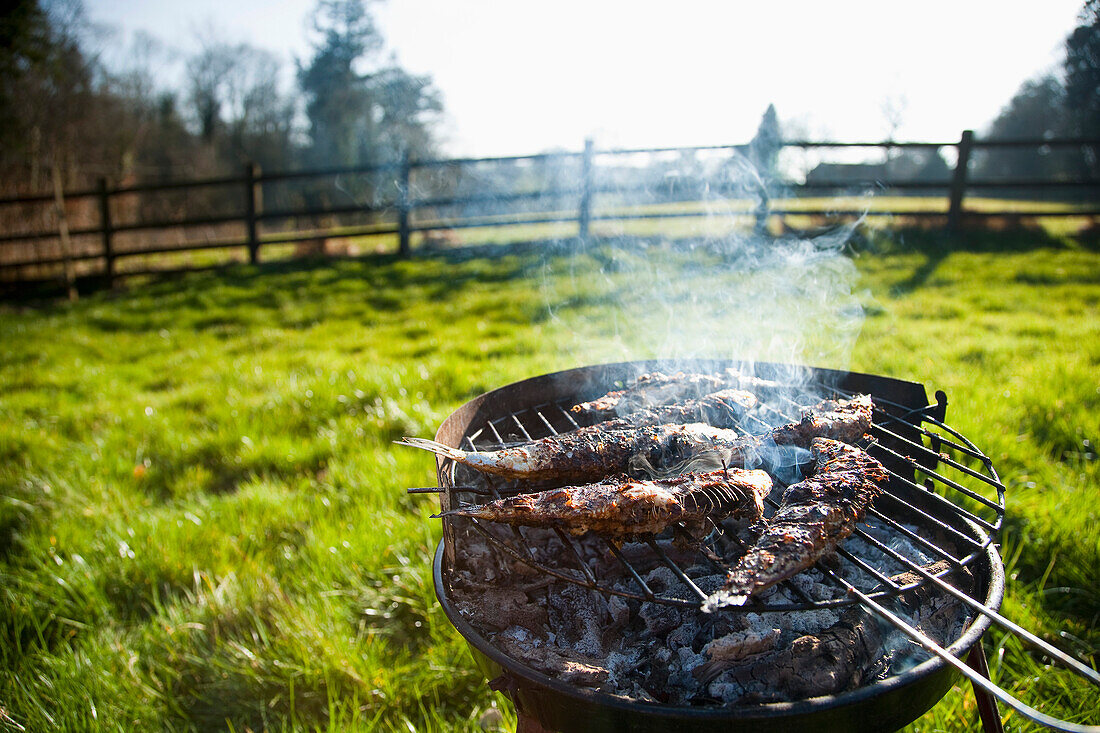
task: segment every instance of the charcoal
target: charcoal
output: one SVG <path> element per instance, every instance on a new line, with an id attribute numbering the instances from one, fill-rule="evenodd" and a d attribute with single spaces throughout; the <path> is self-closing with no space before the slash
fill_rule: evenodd
<path id="1" fill-rule="evenodd" d="M 702 624 L 695 618 L 693 614 L 685 614 L 681 616 L 682 622 L 669 632 L 665 643 L 672 649 L 693 651 L 692 647 L 695 639 L 701 630 Z"/>
<path id="2" fill-rule="evenodd" d="M 609 671 L 599 660 L 584 656 L 569 648 L 550 644 L 533 645 L 523 635 L 505 634 L 496 635 L 495 641 L 502 650 L 515 657 L 523 660 L 529 665 L 562 681 L 580 686 L 599 687 L 609 679 Z"/>
<path id="3" fill-rule="evenodd" d="M 468 600 L 458 602 L 457 605 L 461 613 L 468 618 L 489 629 L 500 631 L 514 625 L 521 626 L 530 630 L 543 629 L 549 621 L 547 611 L 540 605 L 531 603 L 524 592 L 516 589 L 493 587 L 483 587 L 476 602 Z"/>
<path id="4" fill-rule="evenodd" d="M 670 631 L 678 627 L 682 622 L 682 615 L 680 609 L 670 606 L 651 602 L 647 602 L 642 605 L 638 615 L 644 622 L 647 632 L 654 637 L 664 636 Z"/>
<path id="5" fill-rule="evenodd" d="M 928 655 L 860 607 L 824 608 L 790 614 L 740 612 L 700 613 L 696 608 L 603 594 L 585 587 L 561 582 L 476 541 L 466 543 L 463 560 L 451 579 L 460 612 L 505 653 L 564 682 L 639 701 L 679 705 L 715 704 L 734 705 L 787 701 L 836 692 L 885 678 L 923 660 Z M 916 626 L 938 639 L 955 638 L 967 620 L 957 604 L 942 594 L 925 589 L 905 594 L 893 607 Z M 645 543 L 625 543 L 621 549 L 655 594 L 694 602 L 698 597 L 668 567 L 658 563 Z M 583 537 L 575 541 L 582 560 L 596 576 L 622 592 L 637 595 L 641 589 L 599 538 Z M 706 594 L 723 586 L 725 575 L 700 562 L 700 553 L 666 538 L 658 543 Z M 790 582 L 801 594 L 819 600 L 844 595 L 815 570 L 796 575 Z M 523 530 L 542 560 L 564 548 L 551 532 Z M 804 597 L 789 587 L 777 586 L 764 593 L 769 602 L 802 603 Z M 965 590 L 973 583 L 968 576 L 948 579 Z M 898 575 L 899 583 L 915 578 Z"/>
<path id="6" fill-rule="evenodd" d="M 555 589 L 548 611 L 548 619 L 557 636 L 578 653 L 589 656 L 599 656 L 607 653 L 603 643 L 604 631 L 609 614 L 607 601 L 599 593 L 573 585 L 563 585 Z"/>

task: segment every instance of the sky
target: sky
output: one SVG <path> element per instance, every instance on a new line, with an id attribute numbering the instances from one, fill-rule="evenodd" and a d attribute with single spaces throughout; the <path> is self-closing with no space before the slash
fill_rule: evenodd
<path id="1" fill-rule="evenodd" d="M 749 141 L 769 103 L 791 131 L 814 139 L 885 140 L 895 120 L 894 139 L 954 142 L 967 127 L 979 131 L 990 123 L 1024 80 L 1058 67 L 1064 38 L 1073 28 L 1083 0 L 929 0 L 919 3 L 841 0 L 830 2 L 557 0 L 550 2 L 487 0 L 390 0 L 370 5 L 385 38 L 387 50 L 409 72 L 430 75 L 442 96 L 446 112 L 441 130 L 444 153 L 467 156 L 522 155 L 553 149 L 579 150 L 588 136 L 601 147 L 649 147 L 734 144 Z M 84 0 L 89 17 L 114 33 L 105 35 L 105 55 L 125 53 L 136 31 L 150 34 L 182 56 L 196 49 L 204 34 L 269 49 L 286 61 L 288 75 L 294 60 L 310 57 L 309 22 L 315 0 Z M 170 79 L 171 63 L 157 73 Z"/>

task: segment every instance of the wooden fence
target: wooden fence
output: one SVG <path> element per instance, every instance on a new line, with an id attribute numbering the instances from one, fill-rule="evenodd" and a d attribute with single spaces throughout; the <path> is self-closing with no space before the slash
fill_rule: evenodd
<path id="1" fill-rule="evenodd" d="M 205 179 L 115 186 L 100 178 L 96 188 L 0 199 L 0 222 L 12 222 L 0 234 L 0 282 L 18 282 L 45 268 L 64 266 L 70 282 L 77 267 L 110 283 L 121 273 L 117 263 L 124 258 L 206 250 L 243 249 L 252 263 L 259 263 L 263 247 L 311 239 L 387 235 L 395 237 L 400 255 L 412 254 L 412 234 L 443 230 L 575 222 L 578 236 L 588 237 L 595 222 L 706 216 L 706 212 L 622 206 L 600 213 L 595 209 L 598 198 L 627 202 L 630 195 L 653 189 L 653 181 L 610 184 L 600 179 L 597 160 L 618 160 L 635 156 L 716 154 L 745 159 L 752 154 L 747 145 L 597 150 L 589 140 L 582 151 L 510 157 L 404 161 L 399 165 L 268 172 L 251 163 L 239 175 Z M 1031 217 L 1100 216 L 1095 194 L 1100 181 L 1086 178 L 1067 180 L 974 180 L 968 172 L 974 151 L 1078 149 L 1097 155 L 1099 139 L 976 140 L 968 129 L 957 142 L 848 142 L 784 141 L 783 149 L 879 148 L 887 151 L 955 149 L 954 169 L 942 179 L 809 181 L 796 185 L 780 185 L 786 198 L 864 188 L 931 193 L 944 197 L 942 210 L 873 210 L 873 215 L 942 219 L 946 228 L 956 231 L 967 218 L 1011 215 Z M 992 189 L 1074 190 L 1084 205 L 977 211 L 966 207 L 967 192 Z M 288 205 L 263 206 L 265 190 L 295 182 L 313 182 L 314 192 L 335 180 L 373 179 L 371 200 L 336 204 L 324 193 Z M 486 165 L 554 169 L 557 176 L 543 176 L 542 185 L 512 190 L 479 191 L 476 175 L 463 182 L 463 173 Z M 763 187 L 749 193 L 757 204 L 745 213 L 761 225 L 768 217 L 823 215 L 840 218 L 867 215 L 866 209 L 775 205 Z M 179 216 L 123 216 L 124 203 L 157 194 L 177 194 L 185 203 L 202 195 L 213 204 L 212 213 L 197 215 L 184 203 Z M 152 233 L 206 227 L 222 236 L 167 244 L 152 242 Z M 664 187 L 660 203 L 696 200 L 701 186 L 679 181 Z M 745 197 L 743 181 L 706 181 L 707 197 Z M 36 218 L 19 214 L 37 207 L 54 212 L 36 216 L 47 225 L 24 229 L 18 224 Z M 333 223 L 341 216 L 367 217 L 368 224 L 349 225 Z M 40 253 L 36 242 L 60 242 L 60 252 Z M 116 246 L 123 235 L 142 240 L 135 246 Z M 227 228 L 244 232 L 224 236 Z"/>

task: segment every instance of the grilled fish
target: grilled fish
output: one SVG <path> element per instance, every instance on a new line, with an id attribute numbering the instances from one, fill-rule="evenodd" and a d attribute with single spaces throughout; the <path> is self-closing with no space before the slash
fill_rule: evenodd
<path id="1" fill-rule="evenodd" d="M 671 375 L 656 371 L 640 375 L 623 389 L 609 392 L 594 400 L 575 405 L 571 409 L 573 413 L 607 419 L 631 412 L 715 392 L 727 386 L 719 375 L 678 372 Z"/>
<path id="2" fill-rule="evenodd" d="M 724 389 L 700 397 L 637 410 L 618 418 L 586 427 L 579 430 L 603 430 L 674 423 L 681 424 L 699 422 L 718 427 L 732 427 L 738 424 L 744 416 L 758 404 L 757 397 L 750 392 L 739 389 Z"/>
<path id="3" fill-rule="evenodd" d="M 815 438 L 812 445 L 815 464 L 812 476 L 787 488 L 775 515 L 765 522 L 759 538 L 730 571 L 724 587 L 709 597 L 703 604 L 703 610 L 709 612 L 725 606 L 743 605 L 748 598 L 812 566 L 818 559 L 835 550 L 839 543 L 850 535 L 864 515 L 866 508 L 881 491 L 879 484 L 887 479 L 887 473 L 880 463 L 859 448 L 824 438 Z"/>
<path id="4" fill-rule="evenodd" d="M 872 399 L 865 395 L 850 400 L 825 400 L 809 410 L 800 421 L 779 427 L 759 436 L 743 436 L 735 431 L 697 423 L 682 425 L 652 425 L 614 429 L 585 429 L 548 437 L 495 451 L 465 451 L 429 440 L 407 437 L 397 443 L 427 450 L 452 459 L 484 473 L 510 478 L 591 482 L 627 470 L 634 461 L 648 462 L 650 466 L 670 466 L 710 452 L 726 466 L 752 466 L 761 464 L 761 455 L 771 445 L 790 445 L 808 448 L 814 437 L 826 437 L 847 442 L 854 442 L 870 428 Z"/>
<path id="5" fill-rule="evenodd" d="M 762 517 L 763 501 L 772 488 L 772 479 L 762 470 L 727 469 L 701 473 L 686 473 L 674 478 L 638 481 L 625 476 L 617 476 L 598 483 L 558 488 L 531 494 L 522 494 L 476 506 L 465 507 L 435 516 L 463 516 L 516 525 L 561 529 L 576 536 L 590 531 L 611 539 L 622 539 L 659 533 L 674 522 L 683 522 L 691 531 L 702 527 L 704 518 L 719 519 L 730 516 L 754 520 Z"/>
<path id="6" fill-rule="evenodd" d="M 667 465 L 682 462 L 704 451 L 744 452 L 746 448 L 736 432 L 697 423 L 683 425 L 662 425 L 606 430 L 575 431 L 493 451 L 464 451 L 429 440 L 407 437 L 397 443 L 427 450 L 452 459 L 481 472 L 506 478 L 546 481 L 571 481 L 592 482 L 627 470 L 632 461 L 641 460 L 653 466 Z M 744 463 L 739 461 L 726 461 L 726 465 Z"/>
<path id="7" fill-rule="evenodd" d="M 870 428 L 873 410 L 873 401 L 869 395 L 860 395 L 846 400 L 824 400 L 804 411 L 799 421 L 788 423 L 773 429 L 767 434 L 779 445 L 792 445 L 806 448 L 810 448 L 814 438 L 827 438 L 845 443 L 856 443 Z"/>
<path id="8" fill-rule="evenodd" d="M 572 413 L 594 419 L 605 420 L 654 407 L 696 398 L 726 389 L 747 389 L 757 393 L 763 393 L 782 388 L 778 383 L 752 376 L 744 375 L 733 368 L 714 374 L 705 374 L 680 371 L 670 374 L 657 371 L 641 375 L 623 389 L 609 392 L 593 400 L 577 404 L 570 409 Z"/>

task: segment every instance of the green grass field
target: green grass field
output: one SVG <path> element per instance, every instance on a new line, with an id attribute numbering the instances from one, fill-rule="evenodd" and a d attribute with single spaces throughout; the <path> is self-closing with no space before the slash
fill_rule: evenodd
<path id="1" fill-rule="evenodd" d="M 404 261 L 390 257 L 236 266 L 89 295 L 76 304 L 0 305 L 0 730 L 482 730 L 478 719 L 497 706 L 505 729 L 515 725 L 508 702 L 490 691 L 433 598 L 430 562 L 439 534 L 430 499 L 408 497 L 403 489 L 435 481 L 430 456 L 391 445 L 401 435 L 430 436 L 453 407 L 484 391 L 527 376 L 588 363 L 666 355 L 683 329 L 702 339 L 700 352 L 805 360 L 924 382 L 949 395 L 948 420 L 992 457 L 1010 492 L 1003 550 L 1010 579 L 1005 614 L 1096 665 L 1100 652 L 1100 257 L 1094 243 L 1043 233 L 968 235 L 955 240 L 916 232 L 860 239 L 853 257 L 825 261 L 819 273 L 833 299 L 819 303 L 819 280 L 784 280 L 766 265 L 745 274 L 722 251 L 648 246 L 457 251 Z M 993 633 L 985 639 L 995 680 L 1055 715 L 1095 723 L 1100 693 Z M 966 683 L 911 728 L 915 731 L 964 731 L 976 728 L 973 696 Z M 802 304 L 797 312 L 769 310 L 778 290 Z M 647 295 L 654 287 L 666 296 L 657 305 Z"/>

